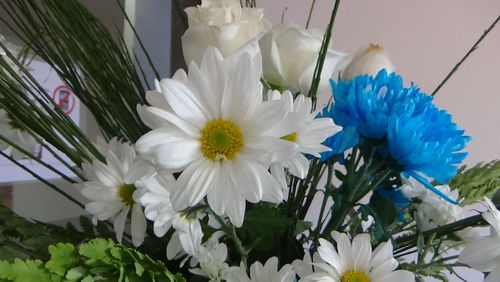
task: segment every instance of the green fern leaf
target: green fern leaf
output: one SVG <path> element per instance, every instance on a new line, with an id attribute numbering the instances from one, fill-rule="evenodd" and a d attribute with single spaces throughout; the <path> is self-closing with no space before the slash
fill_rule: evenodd
<path id="1" fill-rule="evenodd" d="M 485 164 L 481 162 L 469 169 L 464 166 L 460 169 L 458 174 L 448 183 L 450 187 L 459 191 L 459 196 L 465 200 L 460 204 L 465 205 L 472 204 L 479 200 L 482 200 L 484 196 L 491 198 L 495 191 L 500 188 L 500 160 L 496 160 Z"/>

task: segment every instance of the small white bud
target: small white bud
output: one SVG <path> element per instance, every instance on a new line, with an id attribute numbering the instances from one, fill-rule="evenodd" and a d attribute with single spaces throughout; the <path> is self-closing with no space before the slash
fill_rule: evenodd
<path id="1" fill-rule="evenodd" d="M 344 80 L 349 80 L 357 76 L 366 74 L 374 76 L 381 70 L 385 68 L 388 73 L 394 72 L 395 68 L 384 49 L 378 45 L 370 44 L 368 47 L 359 49 L 354 55 L 351 60 L 344 69 L 341 74 L 341 78 Z"/>

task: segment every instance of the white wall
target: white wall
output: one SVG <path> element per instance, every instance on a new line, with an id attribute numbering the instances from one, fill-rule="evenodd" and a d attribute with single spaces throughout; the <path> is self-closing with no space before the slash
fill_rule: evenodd
<path id="1" fill-rule="evenodd" d="M 388 52 L 399 73 L 407 82 L 412 81 L 419 85 L 424 92 L 429 93 L 433 90 L 500 13 L 500 1 L 496 0 L 471 1 L 467 0 L 423 0 L 415 1 L 393 0 L 378 1 L 370 0 L 345 0 L 341 2 L 333 33 L 333 46 L 337 51 L 352 52 L 364 44 L 373 43 L 382 45 Z M 435 97 L 438 106 L 447 110 L 454 116 L 454 120 L 474 139 L 466 149 L 470 153 L 465 163 L 472 164 L 482 161 L 500 158 L 500 136 L 498 129 L 500 118 L 498 107 L 500 103 L 500 70 L 500 24 L 496 27 Z M 268 11 L 267 16 L 275 23 L 279 23 L 283 9 L 288 6 L 285 16 L 285 21 L 305 25 L 311 0 L 260 0 L 257 4 Z M 324 29 L 329 21 L 333 0 L 317 0 L 311 26 Z"/>

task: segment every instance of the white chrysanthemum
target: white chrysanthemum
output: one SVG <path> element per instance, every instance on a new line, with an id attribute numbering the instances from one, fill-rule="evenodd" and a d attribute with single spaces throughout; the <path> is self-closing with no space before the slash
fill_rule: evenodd
<path id="1" fill-rule="evenodd" d="M 143 242 L 146 229 L 146 220 L 141 205 L 137 202 L 141 192 L 137 187 L 136 184 L 143 176 L 147 175 L 150 169 L 150 165 L 139 157 L 137 157 L 134 148 L 128 143 L 119 143 L 114 137 L 105 148 L 100 148 L 106 159 L 106 163 L 96 160 L 93 161 L 91 166 L 87 165 L 84 166 L 85 175 L 89 181 L 83 183 L 82 194 L 90 200 L 86 205 L 86 211 L 93 215 L 93 222 L 97 224 L 97 220 L 106 220 L 110 218 L 114 218 L 113 224 L 117 239 L 120 243 L 123 234 L 127 217 L 131 210 L 131 231 L 132 241 L 135 246 L 139 246 Z"/>
<path id="2" fill-rule="evenodd" d="M 500 212 L 489 199 L 485 198 L 486 204 L 488 208 L 488 212 L 483 213 L 482 216 L 491 226 L 490 236 L 477 239 L 464 249 L 460 255 L 458 261 L 483 272 L 490 272 L 485 278 L 484 282 L 495 282 L 500 281 Z"/>
<path id="3" fill-rule="evenodd" d="M 201 243 L 203 233 L 200 224 L 196 215 L 187 216 L 173 209 L 170 199 L 170 189 L 174 189 L 176 182 L 174 178 L 171 174 L 166 174 L 160 173 L 142 182 L 140 186 L 144 187 L 144 192 L 140 199 L 141 204 L 145 207 L 144 213 L 147 219 L 154 221 L 153 227 L 155 235 L 159 237 L 163 237 L 167 233 L 170 228 L 174 228 L 176 231 L 167 246 L 167 255 L 168 259 L 176 258 L 178 254 L 185 253 L 191 256 L 197 252 L 197 248 Z"/>
<path id="4" fill-rule="evenodd" d="M 280 169 L 274 168 L 271 170 L 284 175 L 283 167 L 287 168 L 292 175 L 303 178 L 307 175 L 309 167 L 309 161 L 304 155 L 305 153 L 319 158 L 321 152 L 330 151 L 330 148 L 321 144 L 326 139 L 342 129 L 343 128 L 334 124 L 332 118 L 316 118 L 316 113 L 312 112 L 312 102 L 310 98 L 307 98 L 303 95 L 298 95 L 294 100 L 291 91 L 286 91 L 282 94 L 278 91 L 269 91 L 268 96 L 268 100 L 282 100 L 288 105 L 289 111 L 285 122 L 288 123 L 285 127 L 290 128 L 294 131 L 286 136 L 279 136 L 283 139 L 298 144 L 300 151 L 282 163 L 274 164 L 273 165 L 281 167 Z M 276 176 L 281 178 L 284 176 Z"/>
<path id="5" fill-rule="evenodd" d="M 435 193 L 426 188 L 418 181 L 413 178 L 408 178 L 402 177 L 403 184 L 401 190 L 404 196 L 410 199 L 417 198 L 421 201 L 415 205 L 416 209 L 415 218 L 418 226 L 421 231 L 424 231 L 435 228 L 442 225 L 453 222 L 459 219 L 463 218 L 463 208 L 457 205 L 450 203 Z M 451 190 L 449 186 L 445 185 L 440 185 L 435 187 L 437 188 L 453 200 L 456 201 L 458 197 L 458 190 Z"/>
<path id="6" fill-rule="evenodd" d="M 295 274 L 293 270 L 291 265 L 287 264 L 278 270 L 278 257 L 270 257 L 264 265 L 257 261 L 250 266 L 250 276 L 247 275 L 246 268 L 245 264 L 242 261 L 239 267 L 234 266 L 229 269 L 227 277 L 227 282 L 291 282 L 295 281 Z"/>
<path id="7" fill-rule="evenodd" d="M 239 58 L 225 60 L 216 48 L 208 48 L 200 66 L 191 62 L 186 83 L 177 80 L 165 79 L 160 82 L 163 101 L 144 110 L 168 122 L 168 126 L 159 126 L 139 139 L 136 146 L 139 152 L 151 160 L 158 166 L 166 169 L 183 170 L 179 178 L 177 188 L 171 194 L 172 206 L 179 211 L 197 204 L 206 196 L 209 206 L 218 215 L 227 215 L 235 226 L 242 226 L 246 200 L 254 203 L 259 201 L 280 202 L 283 198 L 281 187 L 268 171 L 269 165 L 273 162 L 281 161 L 297 152 L 297 145 L 274 136 L 279 129 L 272 128 L 277 124 L 281 124 L 287 114 L 287 105 L 281 101 L 272 101 L 262 102 L 261 65 L 261 58 L 244 53 Z M 283 128 L 282 136 L 292 133 Z"/>
<path id="8" fill-rule="evenodd" d="M 418 181 L 410 176 L 410 178 L 402 177 L 402 185 L 401 190 L 404 196 L 410 199 L 417 198 L 419 199 L 419 203 L 415 205 L 416 211 L 414 215 L 418 227 L 421 231 L 425 231 L 463 219 L 466 215 L 466 208 L 453 204 L 447 201 L 435 193 L 431 191 Z M 476 238 L 479 234 L 476 228 L 469 227 L 454 233 L 459 237 L 468 242 Z M 451 199 L 458 202 L 458 190 L 453 190 L 447 185 L 440 185 L 435 187 L 437 188 Z"/>
<path id="9" fill-rule="evenodd" d="M 337 249 L 329 242 L 320 238 L 320 245 L 318 249 L 319 254 L 325 263 L 315 263 L 315 273 L 304 278 L 300 281 L 343 282 L 389 282 L 414 281 L 414 273 L 402 270 L 393 271 L 398 267 L 398 262 L 393 257 L 392 253 L 393 249 L 391 241 L 381 243 L 376 249 L 372 251 L 369 234 L 358 234 L 351 242 L 345 233 L 334 232 L 331 234 L 337 244 Z"/>
<path id="10" fill-rule="evenodd" d="M 33 136 L 18 126 L 15 121 L 11 119 L 6 111 L 0 108 L 0 134 L 5 138 L 14 143 L 18 145 L 29 152 L 36 155 L 37 148 L 38 144 Z M 0 151 L 7 150 L 7 154 L 11 155 L 15 159 L 19 159 L 25 156 L 24 154 L 14 148 L 4 141 L 0 139 Z"/>
<path id="11" fill-rule="evenodd" d="M 227 247 L 224 243 L 219 243 L 219 239 L 225 234 L 221 231 L 217 231 L 202 245 L 198 247 L 198 252 L 195 259 L 199 262 L 200 266 L 199 268 L 190 269 L 190 272 L 206 277 L 210 278 L 209 282 L 210 281 L 218 281 L 225 280 L 229 266 L 225 261 L 228 255 Z"/>

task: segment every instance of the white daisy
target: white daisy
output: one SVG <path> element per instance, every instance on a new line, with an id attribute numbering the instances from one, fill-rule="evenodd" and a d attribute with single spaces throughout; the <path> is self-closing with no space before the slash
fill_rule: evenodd
<path id="1" fill-rule="evenodd" d="M 309 154 L 319 158 L 321 152 L 330 151 L 330 148 L 321 144 L 329 137 L 342 129 L 342 127 L 335 125 L 331 118 L 315 118 L 317 113 L 312 112 L 312 103 L 311 98 L 307 98 L 303 95 L 298 95 L 294 100 L 291 91 L 286 91 L 282 94 L 277 90 L 268 92 L 268 100 L 283 100 L 288 106 L 289 111 L 285 123 L 287 123 L 286 128 L 290 128 L 294 131 L 286 136 L 279 136 L 283 139 L 298 144 L 300 151 L 282 163 L 272 164 L 276 166 L 287 168 L 291 174 L 303 179 L 307 174 L 309 166 L 309 161 L 303 154 Z M 273 173 L 275 171 L 284 174 L 283 169 L 273 169 Z M 276 176 L 281 178 L 284 176 Z"/>
<path id="2" fill-rule="evenodd" d="M 146 220 L 141 206 L 138 202 L 141 192 L 135 184 L 143 177 L 148 174 L 150 167 L 146 162 L 136 155 L 134 148 L 128 143 L 119 143 L 115 137 L 108 144 L 100 150 L 106 158 L 106 163 L 96 160 L 93 161 L 91 165 L 84 165 L 84 171 L 86 176 L 89 181 L 83 183 L 82 194 L 90 200 L 86 205 L 86 211 L 93 215 L 93 222 L 97 224 L 97 220 L 106 220 L 110 218 L 114 218 L 113 225 L 118 241 L 121 242 L 127 217 L 131 210 L 131 231 L 132 241 L 135 246 L 139 246 L 143 242 L 146 229 Z"/>
<path id="3" fill-rule="evenodd" d="M 0 134 L 5 138 L 21 147 L 31 153 L 37 155 L 38 148 L 38 144 L 33 136 L 27 132 L 22 129 L 9 115 L 4 109 L 0 109 Z M 7 154 L 11 155 L 15 159 L 21 159 L 26 155 L 15 149 L 7 143 L 0 139 L 0 151 L 7 150 Z"/>
<path id="4" fill-rule="evenodd" d="M 203 233 L 198 218 L 198 214 L 188 215 L 179 212 L 173 209 L 170 199 L 170 189 L 174 189 L 176 182 L 173 176 L 167 173 L 160 173 L 141 182 L 140 187 L 144 188 L 144 192 L 140 199 L 141 204 L 145 207 L 144 213 L 147 219 L 154 221 L 153 227 L 156 237 L 163 237 L 171 227 L 176 230 L 167 246 L 167 258 L 172 259 L 177 258 L 179 254 L 186 254 L 193 256 L 197 251 L 197 247 L 201 244 Z"/>
<path id="5" fill-rule="evenodd" d="M 227 215 L 235 226 L 241 226 L 244 216 L 246 200 L 255 203 L 261 201 L 280 202 L 284 198 L 280 186 L 268 171 L 270 163 L 283 160 L 297 152 L 297 145 L 275 137 L 269 130 L 283 121 L 287 112 L 287 106 L 282 101 L 272 101 L 262 102 L 261 67 L 260 55 L 243 54 L 237 59 L 224 59 L 217 49 L 208 47 L 200 66 L 191 62 L 186 84 L 177 80 L 165 79 L 160 82 L 162 102 L 146 108 L 148 112 L 168 122 L 170 126 L 159 126 L 139 139 L 136 146 L 139 152 L 150 159 L 161 168 L 179 170 L 183 170 L 178 180 L 177 188 L 171 194 L 173 207 L 179 211 L 197 204 L 206 196 L 209 206 L 218 215 Z M 290 133 L 283 129 L 283 136 Z"/>
<path id="6" fill-rule="evenodd" d="M 500 212 L 489 199 L 485 198 L 486 204 L 488 208 L 488 212 L 483 213 L 482 217 L 490 224 L 491 228 L 490 235 L 486 237 L 480 238 L 474 241 L 461 252 L 458 261 L 478 270 L 485 272 L 490 272 L 485 278 L 484 282 L 493 282 L 500 281 Z"/>
<path id="7" fill-rule="evenodd" d="M 225 280 L 229 267 L 225 260 L 227 259 L 228 253 L 227 246 L 223 243 L 219 243 L 219 239 L 225 234 L 221 231 L 217 231 L 202 245 L 198 248 L 198 252 L 195 259 L 199 262 L 200 267 L 198 268 L 190 269 L 190 272 L 206 277 L 210 278 L 209 282 L 210 281 L 218 281 Z"/>
<path id="8" fill-rule="evenodd" d="M 239 267 L 230 267 L 227 278 L 227 282 L 291 282 L 295 281 L 295 274 L 290 264 L 285 264 L 282 268 L 278 270 L 278 257 L 272 257 L 263 265 L 257 261 L 250 266 L 250 276 L 247 275 L 246 266 L 242 261 Z"/>
<path id="9" fill-rule="evenodd" d="M 358 234 L 351 242 L 345 233 L 333 232 L 332 235 L 337 244 L 337 249 L 329 242 L 320 238 L 320 245 L 318 249 L 319 254 L 325 263 L 315 263 L 315 273 L 305 277 L 300 281 L 343 282 L 388 282 L 415 281 L 414 273 L 404 270 L 395 270 L 399 264 L 393 257 L 392 253 L 393 249 L 391 241 L 380 244 L 376 249 L 372 251 L 369 234 Z"/>

